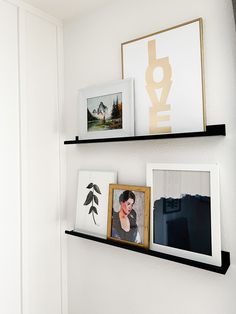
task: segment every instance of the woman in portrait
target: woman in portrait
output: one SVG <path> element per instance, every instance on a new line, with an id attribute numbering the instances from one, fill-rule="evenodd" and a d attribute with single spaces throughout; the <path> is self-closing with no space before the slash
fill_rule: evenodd
<path id="1" fill-rule="evenodd" d="M 116 238 L 130 242 L 141 243 L 141 240 L 140 235 L 138 230 L 138 226 L 136 220 L 137 215 L 134 209 L 133 210 L 133 206 L 135 202 L 135 195 L 132 191 L 126 190 L 119 196 L 119 210 L 117 213 L 113 208 L 112 225 L 112 237 Z"/>

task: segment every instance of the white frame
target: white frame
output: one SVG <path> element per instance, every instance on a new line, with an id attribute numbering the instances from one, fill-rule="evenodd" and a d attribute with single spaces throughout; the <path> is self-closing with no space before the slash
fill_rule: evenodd
<path id="1" fill-rule="evenodd" d="M 221 266 L 221 244 L 220 221 L 220 208 L 219 185 L 219 170 L 217 164 L 176 164 L 148 163 L 147 166 L 146 178 L 148 186 L 151 186 L 151 196 L 150 219 L 150 249 L 156 251 L 167 254 L 173 255 L 184 258 L 218 266 Z M 203 254 L 188 251 L 171 247 L 153 243 L 153 226 L 152 222 L 153 216 L 153 209 L 152 209 L 154 200 L 153 197 L 153 170 L 162 170 L 197 171 L 204 171 L 210 173 L 210 186 L 211 208 L 211 230 L 212 252 L 211 256 Z"/>
<path id="2" fill-rule="evenodd" d="M 85 170 L 79 169 L 77 172 L 77 191 L 76 212 L 76 216 L 74 230 L 82 233 L 91 235 L 100 238 L 107 239 L 107 224 L 108 212 L 109 190 L 109 185 L 117 183 L 117 171 L 107 171 L 89 170 Z M 99 222 L 95 228 L 93 222 L 91 226 L 92 217 L 88 213 L 89 208 L 92 204 L 84 205 L 86 197 L 91 189 L 86 188 L 86 185 L 92 182 L 94 184 L 98 184 L 98 181 L 94 181 L 97 176 L 101 182 L 102 181 L 104 185 L 101 190 L 101 186 L 99 183 L 99 187 L 102 193 L 102 196 L 95 191 L 95 195 L 99 198 L 99 205 L 94 202 L 94 206 L 97 207 L 100 217 Z M 95 215 L 97 221 L 97 215 Z M 105 195 L 103 194 L 105 190 Z M 82 188 L 83 182 L 84 184 Z"/>
<path id="3" fill-rule="evenodd" d="M 203 66 L 203 23 L 201 17 L 194 20 L 138 38 L 125 42 L 121 44 L 122 61 L 122 78 L 133 77 L 135 82 L 135 135 L 142 135 L 165 134 L 204 131 L 206 122 L 205 113 L 205 98 Z"/>
<path id="4" fill-rule="evenodd" d="M 134 87 L 133 79 L 129 78 L 124 80 L 119 80 L 100 85 L 84 88 L 79 90 L 79 139 L 93 139 L 106 138 L 119 137 L 134 136 L 134 96 L 133 85 Z M 87 99 L 90 98 L 108 95 L 111 94 L 119 93 L 122 92 L 122 129 L 111 130 L 97 131 L 87 131 Z"/>

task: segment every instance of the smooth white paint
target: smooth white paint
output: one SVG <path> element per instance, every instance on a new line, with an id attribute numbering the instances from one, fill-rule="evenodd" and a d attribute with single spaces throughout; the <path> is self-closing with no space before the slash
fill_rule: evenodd
<path id="1" fill-rule="evenodd" d="M 65 44 L 65 98 L 63 134 L 67 139 L 73 139 L 78 133 L 78 115 L 77 90 L 86 86 L 121 78 L 121 43 L 200 17 L 204 18 L 204 30 L 206 101 L 207 124 L 216 124 L 225 123 L 227 128 L 227 137 L 191 138 L 136 142 L 90 144 L 66 147 L 68 153 L 67 170 L 67 190 L 68 230 L 74 227 L 76 207 L 76 174 L 78 168 L 104 170 L 118 170 L 118 183 L 141 185 L 145 184 L 147 162 L 194 163 L 219 163 L 220 173 L 221 218 L 222 249 L 231 252 L 231 267 L 225 276 L 191 267 L 77 238 L 68 236 L 68 256 L 69 314 L 121 314 L 135 313 L 160 314 L 235 314 L 236 302 L 235 294 L 236 276 L 235 260 L 236 256 L 235 240 L 236 236 L 235 223 L 236 219 L 235 202 L 236 116 L 235 98 L 236 74 L 236 37 L 231 0 L 139 0 L 119 0 L 82 18 L 65 24 L 64 40 Z"/>
<path id="2" fill-rule="evenodd" d="M 3 1 L 0 1 L 0 78 L 0 145 L 1 149 L 0 158 L 0 211 L 1 215 L 0 224 L 0 246 L 1 250 L 0 265 L 0 313 L 9 314 L 20 314 L 21 306 L 21 252 L 20 231 L 21 227 L 20 222 L 21 207 L 20 200 L 20 158 L 19 147 L 20 143 L 19 132 L 19 104 L 18 63 L 18 49 L 17 8 L 14 6 Z"/>
<path id="3" fill-rule="evenodd" d="M 62 20 L 67 20 L 72 18 L 76 16 L 82 16 L 87 14 L 90 12 L 102 7 L 112 1 L 113 0 L 57 0 L 24 0 L 28 3 L 44 11 L 45 12 Z"/>

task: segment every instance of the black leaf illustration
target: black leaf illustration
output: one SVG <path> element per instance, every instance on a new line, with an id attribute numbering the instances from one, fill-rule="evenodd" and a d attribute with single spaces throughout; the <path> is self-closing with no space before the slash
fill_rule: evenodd
<path id="1" fill-rule="evenodd" d="M 98 202 L 98 197 L 95 195 L 93 195 L 94 200 L 97 205 L 98 205 L 99 201 Z"/>
<path id="2" fill-rule="evenodd" d="M 87 205 L 91 203 L 93 199 L 93 193 L 94 192 L 90 191 L 87 196 L 86 201 L 85 199 L 84 205 Z"/>
<path id="3" fill-rule="evenodd" d="M 101 192 L 99 188 L 95 183 L 94 186 L 94 190 L 99 194 L 101 194 Z"/>
<path id="4" fill-rule="evenodd" d="M 97 215 L 97 211 L 96 207 L 92 206 L 91 206 L 89 210 L 89 213 L 87 214 L 92 214 L 90 213 L 95 212 Z"/>
<path id="5" fill-rule="evenodd" d="M 94 206 L 93 211 L 94 213 L 98 215 L 97 208 L 95 207 Z"/>
<path id="6" fill-rule="evenodd" d="M 93 187 L 93 183 L 91 183 L 86 187 L 89 189 L 91 189 Z"/>
<path id="7" fill-rule="evenodd" d="M 96 207 L 94 205 L 94 201 L 98 206 L 99 201 L 97 196 L 93 194 L 96 193 L 101 194 L 101 192 L 99 188 L 96 184 L 91 183 L 85 188 L 91 189 L 88 194 L 84 203 L 85 206 L 90 205 L 88 204 L 92 203 L 89 209 L 89 210 L 88 214 L 92 214 L 92 218 L 95 225 L 97 225 L 95 218 L 95 214 L 98 215 L 98 211 Z"/>

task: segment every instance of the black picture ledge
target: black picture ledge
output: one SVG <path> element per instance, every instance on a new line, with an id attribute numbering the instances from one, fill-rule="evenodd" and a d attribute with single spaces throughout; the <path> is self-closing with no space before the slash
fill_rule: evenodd
<path id="1" fill-rule="evenodd" d="M 75 140 L 72 140 L 64 141 L 64 144 L 68 145 L 69 144 L 85 144 L 90 143 L 111 142 L 121 142 L 128 141 L 149 140 L 155 140 L 159 139 L 178 138 L 197 137 L 220 136 L 224 136 L 226 135 L 226 131 L 225 124 L 220 124 L 218 125 L 210 125 L 206 126 L 206 130 L 201 132 L 178 133 L 167 134 L 153 135 L 136 136 L 128 137 L 106 138 L 98 139 L 93 139 L 79 140 L 78 136 L 75 137 Z"/>
<path id="2" fill-rule="evenodd" d="M 151 256 L 160 258 L 191 266 L 218 273 L 221 274 L 226 274 L 227 271 L 230 265 L 230 253 L 228 252 L 223 251 L 221 252 L 222 258 L 222 266 L 220 267 L 203 263 L 191 260 L 162 253 L 161 253 L 147 249 L 142 248 L 125 244 L 105 239 L 99 238 L 89 235 L 78 232 L 73 230 L 71 231 L 66 230 L 65 232 L 66 234 L 98 242 L 128 250 L 144 254 Z"/>

